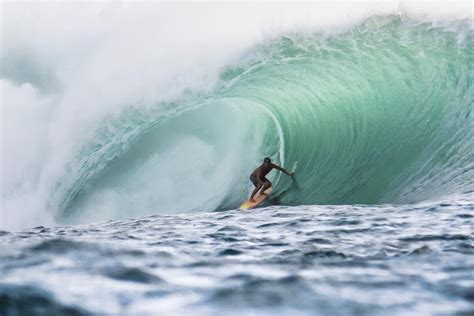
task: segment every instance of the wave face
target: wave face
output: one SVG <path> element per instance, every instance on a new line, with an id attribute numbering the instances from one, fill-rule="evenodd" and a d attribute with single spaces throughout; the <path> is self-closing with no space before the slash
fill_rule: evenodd
<path id="1" fill-rule="evenodd" d="M 371 19 L 344 35 L 326 38 L 316 35 L 291 34 L 253 48 L 238 66 L 228 68 L 221 74 L 221 86 L 210 96 L 187 100 L 186 105 L 172 104 L 170 114 L 159 113 L 127 112 L 114 122 L 113 135 L 102 132 L 98 137 L 104 145 L 97 151 L 97 144 L 80 156 L 79 166 L 84 170 L 59 193 L 63 198 L 59 209 L 85 208 L 74 213 L 82 214 L 93 205 L 100 205 L 100 198 L 110 194 L 114 210 L 119 205 L 141 209 L 185 211 L 236 207 L 249 191 L 247 176 L 263 157 L 268 155 L 288 168 L 296 168 L 296 186 L 285 176 L 273 175 L 279 204 L 344 204 L 409 203 L 473 190 L 474 134 L 472 115 L 473 96 L 472 79 L 472 33 L 460 33 L 468 27 L 462 23 L 451 25 L 456 31 L 405 21 L 398 17 Z M 137 135 L 129 136 L 128 130 L 135 130 Z M 123 135 L 117 138 L 116 129 Z"/>
<path id="2" fill-rule="evenodd" d="M 284 204 L 307 204 L 399 203 L 414 202 L 450 194 L 473 191 L 474 128 L 472 115 L 473 103 L 473 49 L 472 32 L 464 39 L 458 33 L 411 22 L 396 17 L 372 19 L 342 36 L 323 39 L 316 35 L 307 37 L 289 36 L 258 49 L 269 53 L 269 57 L 245 72 L 222 94 L 236 98 L 235 103 L 245 112 L 249 100 L 257 103 L 271 112 L 282 130 L 284 143 L 280 143 L 284 151 L 285 165 L 291 166 L 298 161 L 297 179 L 301 190 L 293 190 L 281 197 Z M 257 117 L 254 122 L 258 125 L 265 117 Z M 273 140 L 277 135 L 266 135 Z M 460 24 L 461 29 L 468 26 Z"/>
<path id="3" fill-rule="evenodd" d="M 283 175 L 272 173 L 276 202 L 287 205 L 308 204 L 346 204 L 411 203 L 456 194 L 470 194 L 474 189 L 474 128 L 472 115 L 473 103 L 473 35 L 471 21 L 459 20 L 440 25 L 417 22 L 402 16 L 372 17 L 343 34 L 329 36 L 318 33 L 289 33 L 252 47 L 236 62 L 222 69 L 216 89 L 205 93 L 185 92 L 178 100 L 144 108 L 131 106 L 102 120 L 92 136 L 76 150 L 73 157 L 44 193 L 45 207 L 61 221 L 85 221 L 146 215 L 155 213 L 229 209 L 238 206 L 250 190 L 248 175 L 266 155 L 289 169 L 296 169 L 296 183 Z"/>

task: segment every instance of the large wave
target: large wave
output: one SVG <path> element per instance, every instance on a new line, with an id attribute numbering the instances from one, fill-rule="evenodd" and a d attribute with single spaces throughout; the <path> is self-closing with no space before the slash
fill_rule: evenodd
<path id="1" fill-rule="evenodd" d="M 104 199 L 115 204 L 106 209 L 142 209 L 184 211 L 235 207 L 246 195 L 247 176 L 265 155 L 290 168 L 297 167 L 297 187 L 288 178 L 275 176 L 276 194 L 284 204 L 406 203 L 473 190 L 474 136 L 471 113 L 473 103 L 472 74 L 472 39 L 459 39 L 459 33 L 417 24 L 398 17 L 373 18 L 346 34 L 332 38 L 291 34 L 253 49 L 246 64 L 226 69 L 221 76 L 221 86 L 215 93 L 200 100 L 191 98 L 180 112 L 178 104 L 169 105 L 172 112 L 165 117 L 161 108 L 159 113 L 126 112 L 104 125 L 113 133 L 101 129 L 93 142 L 88 144 L 75 162 L 69 180 L 60 183 L 53 201 L 59 201 L 59 209 L 83 215 L 87 209 L 96 209 Z M 79 211 L 73 209 L 84 203 L 86 207 Z M 462 29 L 466 27 L 461 23 L 455 27 Z"/>
<path id="2" fill-rule="evenodd" d="M 472 114 L 474 92 L 472 86 L 473 64 L 473 36 L 471 20 L 456 20 L 441 24 L 425 23 L 400 15 L 372 17 L 341 34 L 331 35 L 319 32 L 288 32 L 252 46 L 235 61 L 222 68 L 215 87 L 199 92 L 183 89 L 178 97 L 145 106 L 133 101 L 119 110 L 110 111 L 100 119 L 89 123 L 80 141 L 72 141 L 66 155 L 48 158 L 66 162 L 57 170 L 49 170 L 47 180 L 36 174 L 42 186 L 32 204 L 41 201 L 39 208 L 51 213 L 60 221 L 87 221 L 161 213 L 227 209 L 235 207 L 247 196 L 250 188 L 248 174 L 266 155 L 289 169 L 296 169 L 295 180 L 280 174 L 273 174 L 271 178 L 275 186 L 274 202 L 287 205 L 308 204 L 345 204 L 410 203 L 474 191 L 474 130 Z M 18 184 L 7 182 L 2 191 L 4 206 L 17 207 L 18 200 L 8 199 Z M 46 89 L 55 89 L 54 79 Z"/>

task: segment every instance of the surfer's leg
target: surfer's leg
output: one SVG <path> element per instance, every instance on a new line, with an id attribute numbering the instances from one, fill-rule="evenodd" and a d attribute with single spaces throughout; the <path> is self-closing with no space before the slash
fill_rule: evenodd
<path id="1" fill-rule="evenodd" d="M 257 184 L 250 197 L 249 199 L 252 203 L 254 201 L 253 199 L 255 195 L 260 189 L 262 186 L 261 184 Z"/>
<path id="2" fill-rule="evenodd" d="M 250 178 L 250 180 L 255 187 L 259 186 L 258 185 L 258 182 L 256 177 L 253 175 L 251 175 Z"/>
<path id="3" fill-rule="evenodd" d="M 266 195 L 265 191 L 272 186 L 272 183 L 266 178 L 265 179 L 264 184 L 263 186 L 260 194 Z"/>

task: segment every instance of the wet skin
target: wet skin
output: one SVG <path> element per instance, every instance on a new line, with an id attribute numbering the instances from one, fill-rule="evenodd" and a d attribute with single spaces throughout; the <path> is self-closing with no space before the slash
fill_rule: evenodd
<path id="1" fill-rule="evenodd" d="M 277 165 L 270 162 L 265 162 L 257 168 L 251 173 L 251 177 L 255 177 L 257 183 L 249 199 L 250 202 L 254 202 L 254 197 L 260 190 L 260 194 L 265 195 L 264 191 L 266 191 L 273 184 L 265 177 L 271 170 L 276 169 L 283 172 L 288 175 L 293 175 L 289 171 Z"/>

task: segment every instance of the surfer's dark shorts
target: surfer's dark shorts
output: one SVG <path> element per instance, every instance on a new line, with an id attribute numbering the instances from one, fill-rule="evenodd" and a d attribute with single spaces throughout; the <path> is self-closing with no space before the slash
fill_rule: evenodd
<path id="1" fill-rule="evenodd" d="M 258 184 L 257 178 L 253 175 L 250 176 L 250 180 L 254 185 L 256 188 Z"/>

